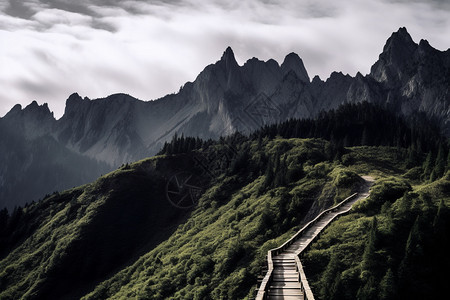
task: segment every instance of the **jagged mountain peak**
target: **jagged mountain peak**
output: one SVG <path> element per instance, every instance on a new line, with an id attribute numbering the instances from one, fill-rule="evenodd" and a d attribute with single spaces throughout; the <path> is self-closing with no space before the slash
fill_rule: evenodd
<path id="1" fill-rule="evenodd" d="M 4 117 L 4 119 L 12 119 L 17 118 L 22 120 L 31 119 L 53 119 L 53 114 L 48 107 L 47 103 L 40 105 L 35 100 L 23 108 L 21 104 L 16 104 Z"/>
<path id="2" fill-rule="evenodd" d="M 326 81 L 327 82 L 331 81 L 340 80 L 344 78 L 349 79 L 352 77 L 348 74 L 343 74 L 343 73 L 339 71 L 340 72 L 333 71 L 330 75 L 329 79 L 328 77 Z"/>
<path id="3" fill-rule="evenodd" d="M 319 75 L 315 75 L 312 80 L 312 83 L 316 83 L 323 82 L 323 81 L 320 77 Z"/>
<path id="4" fill-rule="evenodd" d="M 406 27 L 400 27 L 397 31 L 392 33 L 390 39 L 388 39 L 388 42 L 389 44 L 389 40 L 394 41 L 402 41 L 408 43 L 414 43 L 411 36 L 407 30 Z"/>
<path id="5" fill-rule="evenodd" d="M 24 137 L 27 142 L 43 136 L 50 134 L 56 121 L 53 112 L 50 111 L 47 103 L 40 105 L 35 101 L 33 101 L 23 109 L 20 104 L 15 105 L 2 119 L 6 122 L 2 123 L 10 129 L 16 136 Z"/>
<path id="6" fill-rule="evenodd" d="M 66 103 L 66 110 L 68 106 L 71 106 L 75 104 L 80 103 L 84 101 L 82 97 L 77 93 L 73 93 L 67 98 Z M 84 99 L 87 100 L 87 98 Z"/>
<path id="7" fill-rule="evenodd" d="M 9 117 L 13 117 L 22 112 L 22 106 L 20 104 L 16 104 L 4 117 L 6 119 L 11 118 Z"/>
<path id="8" fill-rule="evenodd" d="M 63 117 L 64 118 L 69 118 L 74 116 L 76 112 L 84 102 L 91 101 L 86 97 L 83 99 L 79 94 L 75 92 L 76 93 L 71 94 L 66 101 L 65 111 Z"/>
<path id="9" fill-rule="evenodd" d="M 223 54 L 221 59 L 223 59 L 221 60 L 225 59 L 229 57 L 233 57 L 234 59 L 234 52 L 230 46 L 228 46 L 225 50 Z"/>
<path id="10" fill-rule="evenodd" d="M 198 97 L 204 104 L 211 103 L 217 104 L 217 97 L 211 95 L 208 87 L 214 85 L 218 85 L 222 90 L 239 89 L 242 83 L 240 71 L 240 67 L 235 58 L 234 53 L 231 47 L 227 47 L 220 60 L 215 63 L 208 66 L 199 74 L 193 84 L 194 86 L 194 90 L 203 96 Z M 212 94 L 216 94 L 215 90 Z"/>
<path id="11" fill-rule="evenodd" d="M 23 113 L 26 115 L 32 115 L 39 118 L 49 117 L 53 117 L 53 112 L 51 112 L 49 108 L 47 103 L 40 105 L 36 102 L 38 101 L 33 101 L 23 109 Z"/>
<path id="12" fill-rule="evenodd" d="M 355 76 L 356 79 L 363 79 L 364 77 L 364 75 L 358 71 Z"/>
<path id="13" fill-rule="evenodd" d="M 292 52 L 286 56 L 282 64 L 281 65 L 281 69 L 284 75 L 285 75 L 291 70 L 295 72 L 298 77 L 302 82 L 309 83 L 310 79 L 302 60 L 297 54 Z"/>
<path id="14" fill-rule="evenodd" d="M 431 47 L 428 41 L 429 40 L 421 39 L 419 43 L 419 47 Z"/>
<path id="15" fill-rule="evenodd" d="M 33 100 L 30 104 L 25 107 L 25 110 L 31 110 L 39 108 L 39 105 L 36 100 Z"/>
<path id="16" fill-rule="evenodd" d="M 391 87 L 400 84 L 410 70 L 414 55 L 419 45 L 415 43 L 405 27 L 401 27 L 398 31 L 393 33 L 386 43 L 380 56 L 378 61 L 372 66 L 370 75 L 371 74 L 376 81 L 388 83 L 386 84 Z"/>
<path id="17" fill-rule="evenodd" d="M 69 96 L 67 100 L 69 101 L 78 100 L 82 100 L 81 96 L 76 92 L 73 93 Z"/>
<path id="18" fill-rule="evenodd" d="M 412 40 L 412 39 L 409 33 L 406 28 L 407 27 L 400 27 L 397 31 L 392 34 L 392 36 L 399 37 L 400 37 L 407 40 Z"/>
<path id="19" fill-rule="evenodd" d="M 421 54 L 425 54 L 430 53 L 437 50 L 431 46 L 427 40 L 422 39 L 419 43 L 418 49 Z"/>
<path id="20" fill-rule="evenodd" d="M 387 54 L 392 59 L 398 60 L 401 59 L 406 59 L 410 57 L 416 49 L 418 45 L 414 42 L 411 36 L 408 32 L 405 27 L 401 27 L 398 31 L 393 33 L 384 46 L 383 53 Z"/>
<path id="21" fill-rule="evenodd" d="M 234 52 L 230 46 L 228 46 L 222 56 L 220 61 L 225 63 L 227 69 L 238 66 L 238 64 L 235 58 Z"/>

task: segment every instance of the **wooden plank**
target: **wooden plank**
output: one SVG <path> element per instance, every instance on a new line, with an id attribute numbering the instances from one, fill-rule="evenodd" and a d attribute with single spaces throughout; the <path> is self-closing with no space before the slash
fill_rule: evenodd
<path id="1" fill-rule="evenodd" d="M 286 288 L 273 288 L 268 291 L 268 295 L 271 296 L 299 296 L 303 295 L 302 291 L 298 288 L 299 289 L 290 288 L 292 289 Z"/>

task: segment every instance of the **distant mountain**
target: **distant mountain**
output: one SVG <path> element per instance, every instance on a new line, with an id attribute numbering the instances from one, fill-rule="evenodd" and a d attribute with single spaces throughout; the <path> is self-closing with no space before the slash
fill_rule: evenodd
<path id="1" fill-rule="evenodd" d="M 125 163 L 153 155 L 175 134 L 205 138 L 215 138 L 238 131 L 248 133 L 264 125 L 294 118 L 314 118 L 321 112 L 336 108 L 346 103 L 372 102 L 402 115 L 411 116 L 421 112 L 437 123 L 445 134 L 450 137 L 450 50 L 442 52 L 431 47 L 427 41 L 421 40 L 418 45 L 413 41 L 405 28 L 401 28 L 388 39 L 378 61 L 372 67 L 370 74 L 364 76 L 359 73 L 354 77 L 334 72 L 325 82 L 316 76 L 311 81 L 300 57 L 294 53 L 288 54 L 281 65 L 272 59 L 263 62 L 253 57 L 240 67 L 236 61 L 232 49 L 228 47 L 219 61 L 206 67 L 193 82 L 186 83 L 178 92 L 154 101 L 145 102 L 124 94 L 112 95 L 102 99 L 91 100 L 74 93 L 67 99 L 65 113 L 61 119 L 56 120 L 46 105 L 40 106 L 35 102 L 23 109 L 18 104 L 4 117 L 0 119 L 0 136 L 6 134 L 17 139 L 17 143 L 3 143 L 0 149 L 2 161 L 6 161 L 17 152 L 26 152 L 26 157 L 40 157 L 45 166 L 40 174 L 53 173 L 52 156 L 48 162 L 32 148 L 24 151 L 31 141 L 49 139 L 59 148 L 85 160 L 94 159 L 100 164 L 107 164 L 111 169 Z M 0 192 L 0 206 L 10 203 L 22 204 L 26 199 L 14 199 L 16 182 L 13 170 L 20 170 L 21 177 L 27 178 L 31 176 L 25 167 L 19 167 L 21 163 L 7 162 L 12 165 L 7 168 L 0 166 L 0 187 L 2 191 L 9 190 L 7 194 Z M 97 176 L 106 168 L 89 164 L 88 173 Z M 61 163 L 69 174 L 72 166 L 63 159 Z M 31 195 L 39 196 L 42 192 L 29 188 Z M 65 185 L 53 185 L 58 188 L 71 187 L 68 180 Z M 50 178 L 44 177 L 43 181 L 50 182 Z M 64 181 L 64 176 L 58 176 L 59 180 Z"/>
<path id="2" fill-rule="evenodd" d="M 56 122 L 46 105 L 40 106 L 34 102 L 22 110 L 20 105 L 16 105 L 7 115 L 0 120 L 0 208 L 7 207 L 12 211 L 14 207 L 43 197 L 48 194 L 82 184 L 94 179 L 110 170 L 110 166 L 103 162 L 90 158 L 72 150 L 62 144 L 51 134 L 56 126 Z"/>

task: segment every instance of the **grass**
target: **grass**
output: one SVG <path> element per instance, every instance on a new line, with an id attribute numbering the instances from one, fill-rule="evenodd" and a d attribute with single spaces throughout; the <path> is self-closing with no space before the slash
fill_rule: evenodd
<path id="1" fill-rule="evenodd" d="M 212 155 L 218 157 L 226 145 L 217 144 L 190 154 L 169 155 L 159 156 L 131 164 L 103 176 L 93 183 L 51 196 L 26 208 L 13 234 L 21 233 L 20 238 L 10 239 L 0 262 L 0 298 L 31 298 L 136 299 L 247 299 L 254 296 L 254 289 L 268 250 L 282 244 L 305 223 L 320 212 L 353 193 L 361 182 L 359 175 L 370 174 L 378 177 L 371 198 L 358 204 L 357 212 L 339 219 L 326 230 L 305 257 L 307 275 L 311 274 L 312 285 L 317 291 L 324 282 L 322 278 L 334 253 L 339 257 L 339 277 L 350 286 L 363 283 L 360 278 L 360 267 L 365 250 L 373 216 L 377 216 L 379 233 L 389 237 L 392 226 L 402 226 L 403 235 L 393 247 L 403 247 L 412 224 L 392 221 L 388 217 L 398 215 L 405 205 L 399 200 L 405 192 L 411 193 L 411 199 L 420 199 L 420 195 L 431 194 L 448 202 L 448 178 L 429 184 L 415 182 L 412 188 L 404 174 L 408 171 L 401 158 L 402 150 L 384 147 L 350 147 L 339 162 L 328 155 L 329 142 L 315 139 L 275 139 L 262 142 L 243 141 L 237 147 L 242 159 L 230 162 L 225 161 L 216 177 L 209 177 L 199 172 L 200 181 L 205 190 L 197 206 L 191 210 L 180 210 L 170 205 L 165 196 L 166 181 L 174 174 L 182 170 L 199 171 L 192 155 Z M 379 257 L 391 250 L 387 244 L 376 249 Z M 392 267 L 399 267 L 400 254 L 394 251 Z M 386 270 L 380 269 L 376 276 L 380 280 Z M 416 204 L 408 206 L 409 210 L 424 203 L 416 200 Z"/>

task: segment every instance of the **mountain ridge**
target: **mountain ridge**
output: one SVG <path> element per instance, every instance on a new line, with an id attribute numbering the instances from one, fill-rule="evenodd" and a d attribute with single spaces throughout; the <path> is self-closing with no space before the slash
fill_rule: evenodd
<path id="1" fill-rule="evenodd" d="M 35 101 L 24 108 L 16 105 L 0 120 L 0 127 L 6 126 L 11 133 L 22 137 L 27 141 L 49 136 L 62 147 L 80 156 L 107 164 L 112 169 L 130 161 L 134 161 L 153 155 L 176 134 L 187 136 L 197 136 L 205 139 L 228 135 L 236 131 L 249 133 L 265 125 L 293 118 L 316 118 L 321 111 L 327 111 L 348 103 L 369 102 L 385 107 L 398 114 L 408 116 L 423 112 L 437 122 L 446 136 L 450 136 L 450 49 L 446 51 L 436 50 L 423 40 L 416 44 L 403 26 L 388 39 L 379 57 L 366 76 L 358 72 L 354 77 L 335 71 L 324 81 L 316 75 L 311 81 L 301 58 L 295 53 L 289 53 L 281 64 L 272 59 L 265 62 L 252 57 L 241 66 L 236 61 L 233 51 L 229 46 L 216 63 L 208 65 L 192 82 L 188 82 L 177 92 L 152 101 L 143 101 L 126 94 L 114 94 L 107 97 L 92 100 L 74 93 L 67 98 L 64 115 L 57 121 L 46 104 L 38 105 Z M 0 170 L 0 176 L 8 177 L 8 170 Z M 91 173 L 97 177 L 102 173 L 94 168 Z M 16 150 L 6 147 L 7 156 Z"/>

